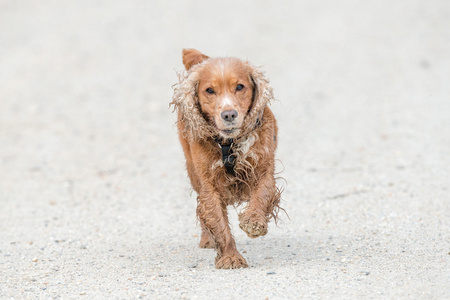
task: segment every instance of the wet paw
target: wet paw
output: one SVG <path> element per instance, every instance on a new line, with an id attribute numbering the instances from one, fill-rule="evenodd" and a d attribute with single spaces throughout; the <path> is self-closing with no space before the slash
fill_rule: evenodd
<path id="1" fill-rule="evenodd" d="M 216 258 L 215 267 L 218 269 L 232 269 L 247 268 L 248 266 L 247 262 L 241 254 L 237 252 L 235 252 L 231 254 L 226 254 Z"/>
<path id="2" fill-rule="evenodd" d="M 267 234 L 268 230 L 267 222 L 259 217 L 254 215 L 249 215 L 251 216 L 247 217 L 243 214 L 240 214 L 239 217 L 240 222 L 239 227 L 251 238 L 256 238 L 260 236 L 263 236 Z"/>

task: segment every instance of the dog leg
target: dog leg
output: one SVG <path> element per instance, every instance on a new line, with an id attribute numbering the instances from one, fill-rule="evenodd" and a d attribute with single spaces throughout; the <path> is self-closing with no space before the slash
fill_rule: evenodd
<path id="1" fill-rule="evenodd" d="M 201 227 L 201 237 L 199 245 L 200 248 L 207 248 L 211 249 L 215 248 L 215 243 L 214 239 L 206 227 L 204 220 L 200 219 Z"/>
<path id="2" fill-rule="evenodd" d="M 199 245 L 200 248 L 210 249 L 214 249 L 215 248 L 215 244 L 214 240 L 211 236 L 207 231 L 207 230 L 202 228 L 201 237 L 201 239 Z"/>
<path id="3" fill-rule="evenodd" d="M 271 176 L 267 175 L 260 183 L 252 194 L 248 206 L 239 216 L 240 225 L 239 226 L 250 238 L 254 238 L 266 235 L 268 231 L 268 225 L 267 225 L 274 208 L 279 204 L 279 194 L 275 184 L 275 179 Z"/>
<path id="4" fill-rule="evenodd" d="M 228 221 L 228 217 L 226 208 L 226 204 L 221 201 L 217 192 L 212 192 L 212 186 L 207 192 L 205 188 L 200 194 L 198 210 L 200 220 L 204 220 L 205 230 L 213 236 L 217 253 L 215 264 L 216 268 L 221 269 L 231 269 L 244 268 L 248 267 L 247 262 L 237 250 L 234 239 L 231 233 Z"/>
<path id="5" fill-rule="evenodd" d="M 201 208 L 199 200 L 199 197 L 197 197 L 197 208 L 196 212 L 197 214 L 197 218 L 199 219 L 201 227 L 201 237 L 199 245 L 200 248 L 205 248 L 214 249 L 215 247 L 215 243 L 213 235 L 210 232 L 206 226 L 205 221 L 203 218 L 204 216 L 201 212 Z"/>

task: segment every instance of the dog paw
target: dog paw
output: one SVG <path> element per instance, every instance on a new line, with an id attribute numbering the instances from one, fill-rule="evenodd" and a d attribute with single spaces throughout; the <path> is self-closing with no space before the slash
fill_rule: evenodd
<path id="1" fill-rule="evenodd" d="M 241 254 L 237 252 L 233 252 L 235 253 L 221 255 L 223 256 L 219 257 L 216 258 L 215 267 L 218 269 L 232 269 L 247 268 L 248 266 L 247 262 Z"/>
<path id="2" fill-rule="evenodd" d="M 257 237 L 266 235 L 268 231 L 268 227 L 266 221 L 256 216 L 251 215 L 247 217 L 243 214 L 240 214 L 239 217 L 240 222 L 239 227 L 251 238 L 257 238 Z"/>

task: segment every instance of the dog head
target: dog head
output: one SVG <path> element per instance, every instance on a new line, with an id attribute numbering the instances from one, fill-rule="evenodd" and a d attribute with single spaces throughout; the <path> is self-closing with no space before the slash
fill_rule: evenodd
<path id="1" fill-rule="evenodd" d="M 203 139 L 209 137 L 237 138 L 248 133 L 256 127 L 257 122 L 261 121 L 264 108 L 273 98 L 272 90 L 267 79 L 259 69 L 249 64 L 236 58 L 211 58 L 194 49 L 183 49 L 183 60 L 187 73 L 180 75 L 180 82 L 176 84 L 172 103 L 179 112 L 181 120 L 185 123 L 185 129 L 187 136 L 191 139 Z"/>

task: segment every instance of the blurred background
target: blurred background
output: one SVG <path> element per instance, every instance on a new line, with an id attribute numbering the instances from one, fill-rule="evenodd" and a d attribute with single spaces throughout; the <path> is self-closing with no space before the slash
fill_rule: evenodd
<path id="1" fill-rule="evenodd" d="M 292 297 L 320 291 L 332 295 L 336 289 L 321 284 L 340 277 L 341 257 L 329 269 L 332 275 L 315 276 L 318 255 L 334 248 L 335 244 L 349 245 L 354 236 L 365 236 L 370 242 L 348 249 L 348 257 L 361 256 L 360 250 L 378 239 L 379 247 L 413 247 L 416 253 L 437 253 L 430 258 L 427 276 L 444 274 L 443 265 L 437 263 L 448 247 L 450 144 L 450 5 L 448 1 L 225 1 L 28 1 L 0 0 L 0 222 L 0 250 L 8 254 L 3 267 L 12 272 L 0 296 L 17 296 L 31 275 L 50 270 L 47 287 L 62 281 L 52 269 L 57 265 L 61 270 L 64 256 L 77 257 L 81 248 L 89 251 L 78 267 L 66 265 L 66 292 L 76 290 L 69 282 L 78 276 L 86 276 L 92 283 L 84 289 L 95 291 L 99 284 L 119 280 L 117 271 L 106 255 L 110 249 L 136 254 L 132 264 L 143 266 L 133 276 L 153 275 L 187 265 L 199 255 L 206 258 L 198 267 L 211 267 L 214 255 L 196 249 L 198 229 L 195 224 L 195 195 L 191 195 L 175 125 L 176 116 L 169 107 L 177 72 L 182 70 L 181 49 L 194 47 L 209 56 L 235 56 L 262 67 L 270 79 L 278 101 L 271 106 L 279 122 L 280 134 L 277 169 L 287 182 L 283 206 L 291 217 L 265 238 L 248 242 L 236 225 L 234 231 L 241 247 L 251 247 L 246 256 L 256 269 L 283 265 L 290 270 L 282 283 L 291 286 L 300 277 L 318 280 L 317 286 L 295 285 Z M 372 289 L 383 291 L 392 279 L 376 263 L 388 260 L 393 268 L 411 261 L 411 256 L 388 258 L 380 251 L 367 265 L 372 267 Z M 426 289 L 422 276 L 413 269 L 404 270 L 409 283 L 401 281 L 405 290 L 420 293 L 424 290 L 435 296 L 449 295 L 448 289 Z M 297 249 L 298 255 L 271 253 L 272 263 L 257 257 L 259 251 L 273 249 L 276 241 Z M 103 269 L 96 278 L 89 277 L 94 256 Z M 28 267 L 34 256 L 44 259 L 40 266 Z M 445 287 L 445 276 L 440 276 L 433 287 Z M 255 286 L 254 294 L 272 283 Z M 37 279 L 36 291 L 45 292 Z M 161 284 L 160 291 L 170 290 L 169 285 Z M 387 296 L 402 295 L 400 288 Z M 360 289 L 370 293 L 369 282 Z M 193 258 L 186 262 L 186 247 Z"/>

